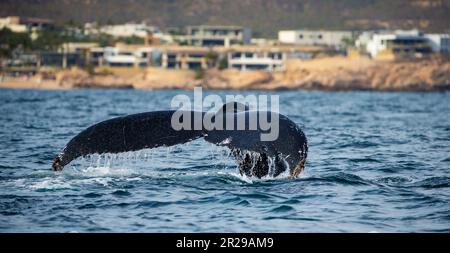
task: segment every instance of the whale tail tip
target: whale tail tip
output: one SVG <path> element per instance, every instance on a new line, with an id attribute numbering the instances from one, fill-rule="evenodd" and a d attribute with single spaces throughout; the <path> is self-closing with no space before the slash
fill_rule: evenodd
<path id="1" fill-rule="evenodd" d="M 52 169 L 55 171 L 60 171 L 64 168 L 63 167 L 61 164 L 61 159 L 60 155 L 57 155 L 54 159 L 52 165 Z"/>

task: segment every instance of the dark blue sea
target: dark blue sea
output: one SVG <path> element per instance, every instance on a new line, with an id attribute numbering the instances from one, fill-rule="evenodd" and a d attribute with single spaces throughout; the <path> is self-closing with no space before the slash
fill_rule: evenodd
<path id="1" fill-rule="evenodd" d="M 113 155 L 96 155 L 76 160 L 61 172 L 52 172 L 51 167 L 52 159 L 74 135 L 94 123 L 114 117 L 146 111 L 170 109 L 171 97 L 188 91 L 87 90 L 53 91 L 1 89 L 0 94 L 0 232 L 340 232 L 450 232 L 450 93 L 315 92 L 291 91 L 258 94 L 280 95 L 280 111 L 301 126 L 309 139 L 309 152 L 305 170 L 298 179 L 278 178 L 249 178 L 239 175 L 236 163 L 226 148 L 216 146 L 201 140 L 182 145 Z M 218 95 L 237 94 L 232 91 L 221 91 Z"/>

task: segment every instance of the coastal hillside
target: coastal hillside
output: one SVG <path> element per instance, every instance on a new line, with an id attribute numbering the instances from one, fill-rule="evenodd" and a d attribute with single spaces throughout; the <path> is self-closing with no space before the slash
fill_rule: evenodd
<path id="1" fill-rule="evenodd" d="M 398 28 L 407 29 L 416 28 L 429 32 L 450 32 L 450 0 L 395 0 L 391 1 L 377 0 L 344 0 L 338 1 L 326 0 L 322 1 L 310 0 L 194 0 L 187 1 L 181 0 L 60 0 L 1 0 L 0 5 L 0 16 L 13 15 L 20 15 L 55 19 L 60 22 L 66 22 L 79 23 L 91 21 L 97 21 L 101 23 L 114 23 L 146 20 L 163 28 L 203 24 L 241 25 L 250 27 L 254 30 L 255 36 L 265 36 L 274 37 L 279 29 L 309 28 L 314 29 L 351 29 Z"/>

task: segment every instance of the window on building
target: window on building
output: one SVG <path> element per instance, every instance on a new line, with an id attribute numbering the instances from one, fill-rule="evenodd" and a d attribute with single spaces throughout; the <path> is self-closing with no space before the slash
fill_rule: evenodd
<path id="1" fill-rule="evenodd" d="M 281 59 L 281 53 L 277 52 L 278 53 L 269 53 L 268 56 L 269 58 L 274 59 Z"/>
<path id="2" fill-rule="evenodd" d="M 240 70 L 242 67 L 242 65 L 240 64 L 234 64 L 230 66 L 233 68 L 238 69 Z"/>
<path id="3" fill-rule="evenodd" d="M 253 56 L 254 54 L 250 52 L 246 52 L 248 53 L 245 53 L 245 58 L 253 58 Z"/>
<path id="4" fill-rule="evenodd" d="M 104 55 L 103 52 L 93 52 L 92 55 L 93 58 L 98 58 L 103 56 Z"/>
<path id="5" fill-rule="evenodd" d="M 263 64 L 248 64 L 247 66 L 246 64 L 246 69 L 251 70 L 264 70 L 269 68 L 270 66 L 271 65 Z"/>
<path id="6" fill-rule="evenodd" d="M 167 58 L 170 60 L 175 60 L 176 58 L 176 54 L 167 54 Z"/>
<path id="7" fill-rule="evenodd" d="M 204 57 L 204 54 L 192 53 L 194 54 L 189 54 L 188 57 L 193 58 L 200 58 Z"/>
<path id="8" fill-rule="evenodd" d="M 237 58 L 241 58 L 241 53 L 240 53 L 236 52 L 238 53 L 233 53 L 232 56 L 233 59 Z"/>

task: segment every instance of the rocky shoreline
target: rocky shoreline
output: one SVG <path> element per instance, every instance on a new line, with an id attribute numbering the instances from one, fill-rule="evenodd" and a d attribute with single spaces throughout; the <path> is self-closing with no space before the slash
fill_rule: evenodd
<path id="1" fill-rule="evenodd" d="M 254 71 L 242 72 L 230 69 L 222 70 L 213 69 L 202 72 L 200 77 L 194 71 L 184 70 L 169 70 L 158 68 L 135 69 L 124 71 L 112 71 L 108 74 L 98 75 L 90 75 L 85 71 L 78 69 L 59 71 L 50 79 L 39 74 L 29 78 L 3 79 L 0 83 L 0 88 L 49 89 L 98 88 L 153 89 L 192 89 L 196 86 L 201 86 L 206 89 L 235 90 L 322 90 L 333 91 L 356 90 L 393 91 L 450 91 L 450 61 L 442 59 L 436 59 L 388 62 L 376 61 L 365 58 L 353 58 L 335 57 L 310 60 L 289 60 L 285 70 L 276 72 Z"/>

